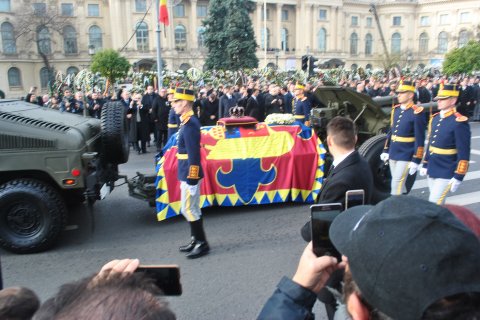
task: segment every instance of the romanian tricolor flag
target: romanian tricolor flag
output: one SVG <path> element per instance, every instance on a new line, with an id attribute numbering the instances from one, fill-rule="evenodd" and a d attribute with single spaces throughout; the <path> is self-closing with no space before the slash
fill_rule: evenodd
<path id="1" fill-rule="evenodd" d="M 164 24 L 168 26 L 169 24 L 169 18 L 167 6 L 167 0 L 158 0 L 160 1 L 159 10 L 159 22 Z"/>

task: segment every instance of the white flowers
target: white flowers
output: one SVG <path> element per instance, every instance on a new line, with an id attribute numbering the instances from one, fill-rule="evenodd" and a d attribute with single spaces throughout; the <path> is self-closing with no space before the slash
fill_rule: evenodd
<path id="1" fill-rule="evenodd" d="M 287 125 L 292 124 L 296 121 L 295 120 L 294 116 L 291 114 L 281 114 L 275 113 L 267 116 L 265 120 L 265 123 L 275 125 Z"/>

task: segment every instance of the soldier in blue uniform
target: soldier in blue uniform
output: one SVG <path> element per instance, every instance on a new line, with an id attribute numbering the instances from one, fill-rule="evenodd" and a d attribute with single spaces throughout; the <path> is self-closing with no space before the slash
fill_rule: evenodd
<path id="1" fill-rule="evenodd" d="M 387 134 L 387 138 L 383 152 L 380 156 L 383 162 L 389 160 L 389 165 L 392 178 L 391 187 L 391 195 L 398 195 L 406 193 L 405 182 L 408 174 L 412 175 L 416 172 L 423 157 L 426 126 L 426 117 L 423 108 L 414 105 L 413 101 L 415 90 L 414 85 L 409 81 L 403 81 L 397 90 L 399 104 L 394 106 L 391 115 L 391 126 L 390 130 Z"/>
<path id="2" fill-rule="evenodd" d="M 167 100 L 166 105 L 172 108 L 169 110 L 168 122 L 167 126 L 168 130 L 167 141 L 169 140 L 171 136 L 175 134 L 178 130 L 180 123 L 180 119 L 178 115 L 175 112 L 171 104 L 175 91 L 174 89 L 168 89 L 167 94 Z"/>
<path id="3" fill-rule="evenodd" d="M 307 126 L 311 125 L 309 119 L 310 117 L 311 105 L 308 99 L 305 95 L 305 86 L 297 82 L 294 92 L 295 94 L 295 99 L 293 107 L 293 114 L 295 119 L 300 122 L 305 124 Z"/>
<path id="4" fill-rule="evenodd" d="M 439 112 L 432 116 L 429 124 L 428 133 L 429 138 L 420 175 L 428 175 L 429 201 L 439 204 L 444 204 L 448 191 L 455 192 L 463 180 L 469 165 L 471 134 L 468 118 L 462 115 L 456 111 L 455 105 L 459 92 L 457 86 L 453 84 L 448 84 L 439 90 L 437 97 Z"/>
<path id="5" fill-rule="evenodd" d="M 186 253 L 187 258 L 197 258 L 209 252 L 209 246 L 207 242 L 203 226 L 202 214 L 200 207 L 200 182 L 203 175 L 203 171 L 201 166 L 200 147 L 200 123 L 197 117 L 195 117 L 192 109 L 195 98 L 194 91 L 182 88 L 177 88 L 173 96 L 172 104 L 176 114 L 180 116 L 180 126 L 178 136 L 178 149 L 177 153 L 178 165 L 178 178 L 181 183 L 181 213 L 190 224 L 191 232 L 191 241 L 186 245 L 180 247 L 179 250 Z"/>

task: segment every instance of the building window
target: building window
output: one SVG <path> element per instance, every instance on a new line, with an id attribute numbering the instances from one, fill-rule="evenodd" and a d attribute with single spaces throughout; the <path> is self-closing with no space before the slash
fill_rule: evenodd
<path id="1" fill-rule="evenodd" d="M 371 64 L 367 64 L 366 66 L 366 70 L 368 70 L 372 69 L 372 65 Z"/>
<path id="2" fill-rule="evenodd" d="M 135 0 L 135 8 L 136 12 L 145 12 L 147 11 L 147 7 L 146 0 Z"/>
<path id="3" fill-rule="evenodd" d="M 261 37 L 261 49 L 269 49 L 270 47 L 270 32 L 268 28 L 262 28 Z"/>
<path id="4" fill-rule="evenodd" d="M 461 48 L 465 46 L 468 42 L 469 40 L 469 36 L 468 31 L 464 30 L 461 30 L 458 37 L 458 47 Z"/>
<path id="5" fill-rule="evenodd" d="M 460 13 L 460 23 L 466 23 L 470 22 L 470 12 L 464 12 Z"/>
<path id="6" fill-rule="evenodd" d="M 100 27 L 94 25 L 89 28 L 89 46 L 93 46 L 95 52 L 102 50 L 103 46 L 102 31 Z"/>
<path id="7" fill-rule="evenodd" d="M 289 15 L 288 17 L 289 11 L 285 9 L 282 9 L 281 20 L 284 21 L 288 21 L 289 19 Z"/>
<path id="8" fill-rule="evenodd" d="M 78 53 L 77 44 L 77 39 L 76 30 L 71 26 L 65 26 L 63 30 L 64 48 L 65 54 L 76 54 Z"/>
<path id="9" fill-rule="evenodd" d="M 446 53 L 448 49 L 448 34 L 445 32 L 443 31 L 439 33 L 438 38 L 438 53 Z"/>
<path id="10" fill-rule="evenodd" d="M 185 17 L 185 8 L 183 4 L 179 4 L 173 7 L 173 16 L 176 17 Z"/>
<path id="11" fill-rule="evenodd" d="M 358 26 L 358 16 L 352 16 L 351 19 L 351 26 Z"/>
<path id="12" fill-rule="evenodd" d="M 365 37 L 365 55 L 372 55 L 372 52 L 373 40 L 372 36 L 369 32 Z"/>
<path id="13" fill-rule="evenodd" d="M 289 36 L 288 29 L 284 28 L 282 28 L 281 31 L 281 50 L 286 51 L 287 51 L 289 47 L 288 44 L 288 40 Z"/>
<path id="14" fill-rule="evenodd" d="M 425 32 L 424 32 L 420 34 L 419 41 L 419 52 L 423 54 L 425 54 L 428 52 L 428 48 L 429 38 L 427 33 Z"/>
<path id="15" fill-rule="evenodd" d="M 429 16 L 421 16 L 420 19 L 420 26 L 429 26 L 430 22 L 429 24 Z"/>
<path id="16" fill-rule="evenodd" d="M 352 33 L 350 37 L 350 54 L 355 55 L 358 53 L 358 35 L 356 33 Z"/>
<path id="17" fill-rule="evenodd" d="M 99 17 L 100 15 L 99 5 L 97 4 L 88 4 L 88 16 L 91 17 Z"/>
<path id="18" fill-rule="evenodd" d="M 367 17 L 366 20 L 366 27 L 372 27 L 373 20 L 372 17 Z"/>
<path id="19" fill-rule="evenodd" d="M 391 42 L 391 52 L 395 54 L 399 54 L 401 51 L 401 36 L 399 33 L 395 33 L 392 35 Z"/>
<path id="20" fill-rule="evenodd" d="M 52 53 L 51 46 L 51 39 L 49 31 L 46 27 L 43 27 L 38 30 L 37 35 L 37 39 L 38 53 L 48 55 Z"/>
<path id="21" fill-rule="evenodd" d="M 325 28 L 321 28 L 318 33 L 317 38 L 318 36 L 318 50 L 322 52 L 325 52 L 326 50 L 326 30 Z"/>
<path id="22" fill-rule="evenodd" d="M 352 64 L 351 66 L 351 70 L 354 71 L 356 71 L 358 69 L 358 65 L 356 64 Z"/>
<path id="23" fill-rule="evenodd" d="M 266 11 L 266 20 L 271 20 L 270 19 L 270 9 L 267 8 Z M 263 5 L 262 8 L 262 21 L 264 21 L 265 19 L 265 12 L 263 8 Z"/>
<path id="24" fill-rule="evenodd" d="M 327 10 L 325 9 L 320 9 L 319 12 L 319 20 L 323 21 L 327 20 Z"/>
<path id="25" fill-rule="evenodd" d="M 448 16 L 449 18 L 448 14 L 443 14 L 439 16 L 439 24 L 444 25 L 448 24 Z"/>
<path id="26" fill-rule="evenodd" d="M 204 48 L 205 46 L 205 31 L 206 31 L 205 27 L 201 26 L 197 28 L 197 37 L 198 47 L 200 48 Z"/>
<path id="27" fill-rule="evenodd" d="M 11 7 L 10 0 L 0 0 L 0 12 L 9 12 L 11 11 Z"/>
<path id="28" fill-rule="evenodd" d="M 149 38 L 148 25 L 144 22 L 142 22 L 138 24 L 137 23 L 136 32 L 137 50 L 141 52 L 148 52 L 149 50 Z"/>
<path id="29" fill-rule="evenodd" d="M 49 72 L 47 68 L 45 67 L 44 67 L 40 69 L 40 80 L 41 88 L 46 88 L 48 87 L 49 79 Z"/>
<path id="30" fill-rule="evenodd" d="M 22 86 L 21 75 L 19 68 L 13 67 L 8 70 L 8 79 L 9 87 L 20 87 Z"/>
<path id="31" fill-rule="evenodd" d="M 401 24 L 401 16 L 394 16 L 393 19 L 393 26 L 400 26 Z"/>
<path id="32" fill-rule="evenodd" d="M 14 29 L 12 24 L 8 22 L 4 22 L 1 26 L 0 29 L 3 48 L 3 53 L 6 54 L 16 54 L 16 41 L 14 33 Z"/>
<path id="33" fill-rule="evenodd" d="M 175 43 L 176 47 L 185 47 L 186 43 L 186 27 L 180 24 L 175 27 Z"/>
<path id="34" fill-rule="evenodd" d="M 74 14 L 73 3 L 62 3 L 61 6 L 61 15 L 64 16 L 74 16 Z"/>
<path id="35" fill-rule="evenodd" d="M 207 16 L 208 14 L 208 5 L 204 4 L 200 4 L 198 5 L 197 6 L 197 17 L 202 17 L 202 18 Z"/>
<path id="36" fill-rule="evenodd" d="M 46 8 L 46 4 L 44 3 L 33 3 L 32 5 L 33 7 L 34 15 L 39 16 L 45 16 L 46 14 L 47 9 Z"/>
<path id="37" fill-rule="evenodd" d="M 79 73 L 79 69 L 76 67 L 72 67 L 74 66 L 67 68 L 66 73 L 68 75 L 75 75 Z"/>

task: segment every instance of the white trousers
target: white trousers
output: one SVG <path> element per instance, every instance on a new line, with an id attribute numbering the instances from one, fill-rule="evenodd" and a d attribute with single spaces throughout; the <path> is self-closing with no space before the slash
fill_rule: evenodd
<path id="1" fill-rule="evenodd" d="M 180 185 L 181 191 L 181 213 L 189 223 L 190 222 L 196 221 L 200 219 L 202 214 L 200 207 L 200 182 L 199 180 L 198 190 L 196 194 L 192 195 L 189 191 L 187 182 L 181 181 Z"/>
<path id="2" fill-rule="evenodd" d="M 444 204 L 446 199 L 446 196 L 450 189 L 451 188 L 450 179 L 432 178 L 428 177 L 428 185 L 430 194 L 429 195 L 429 201 L 437 204 L 440 205 Z"/>
<path id="3" fill-rule="evenodd" d="M 400 195 L 406 192 L 406 188 L 405 184 L 409 169 L 408 165 L 411 161 L 405 161 L 389 160 L 389 165 L 392 178 L 391 185 L 391 195 Z"/>

